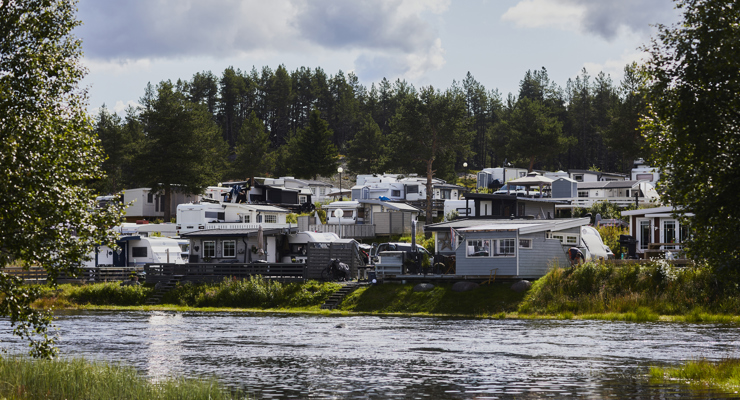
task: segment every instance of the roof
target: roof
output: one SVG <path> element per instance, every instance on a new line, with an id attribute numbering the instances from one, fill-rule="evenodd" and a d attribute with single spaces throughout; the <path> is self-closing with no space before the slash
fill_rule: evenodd
<path id="1" fill-rule="evenodd" d="M 673 217 L 674 214 L 678 214 L 689 217 L 694 216 L 694 213 L 683 212 L 679 210 L 672 206 L 664 206 L 660 207 L 646 208 L 636 210 L 622 211 L 621 214 L 623 216 L 642 216 L 650 218 L 665 217 Z"/>
<path id="2" fill-rule="evenodd" d="M 397 211 L 406 211 L 419 212 L 419 209 L 406 203 L 402 202 L 391 202 L 373 199 L 368 199 L 366 200 L 358 200 L 359 203 L 366 204 L 374 204 L 381 205 L 386 208 Z"/>
<path id="3" fill-rule="evenodd" d="M 200 230 L 181 234 L 181 237 L 189 238 L 190 237 L 256 237 L 258 233 L 258 229 L 208 229 L 206 230 Z M 293 227 L 289 228 L 273 228 L 263 229 L 263 236 L 273 236 L 285 233 L 290 229 L 290 233 L 297 233 L 298 229 L 297 227 Z"/>
<path id="4" fill-rule="evenodd" d="M 609 181 L 587 182 L 578 182 L 578 189 L 605 189 L 628 188 L 632 188 L 636 186 L 640 181 L 634 180 L 627 180 L 623 181 Z"/>
<path id="5" fill-rule="evenodd" d="M 563 200 L 548 198 L 538 198 L 522 197 L 504 194 L 496 194 L 474 193 L 466 193 L 465 197 L 474 200 L 474 199 L 491 200 L 497 199 L 501 200 L 520 201 L 539 202 L 546 203 L 567 204 L 568 202 Z"/>
<path id="6" fill-rule="evenodd" d="M 517 231 L 521 234 L 524 234 L 547 231 L 557 231 L 587 225 L 590 223 L 590 218 L 563 218 L 559 219 L 538 220 L 510 219 L 468 219 L 456 220 L 425 226 L 425 230 L 434 231 L 445 231 L 451 228 L 464 232 L 510 231 Z"/>
<path id="7" fill-rule="evenodd" d="M 507 184 L 514 185 L 524 186 L 541 185 L 551 185 L 554 180 L 550 178 L 534 173 L 523 177 L 508 181 Z"/>
<path id="8" fill-rule="evenodd" d="M 253 208 L 257 211 L 264 212 L 290 213 L 290 211 L 286 209 L 280 207 L 267 205 L 255 204 L 246 204 L 249 206 Z"/>

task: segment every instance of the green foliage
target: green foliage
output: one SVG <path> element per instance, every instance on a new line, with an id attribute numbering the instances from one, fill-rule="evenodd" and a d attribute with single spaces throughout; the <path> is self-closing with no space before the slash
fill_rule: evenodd
<path id="1" fill-rule="evenodd" d="M 181 82 L 174 85 L 169 81 L 162 81 L 154 88 L 148 84 L 145 95 L 141 100 L 144 108 L 140 116 L 146 135 L 142 149 L 135 157 L 134 164 L 138 167 L 136 171 L 137 181 L 143 186 L 152 188 L 152 192 L 163 192 L 165 197 L 164 205 L 164 218 L 169 220 L 174 212 L 171 208 L 171 195 L 173 190 L 193 194 L 202 193 L 209 184 L 219 181 L 223 173 L 227 145 L 222 139 L 217 127 L 205 105 L 192 103 L 189 99 Z"/>
<path id="2" fill-rule="evenodd" d="M 1 271 L 12 262 L 43 267 L 54 280 L 60 271 L 71 272 L 80 266 L 94 244 L 111 243 L 108 228 L 119 219 L 120 211 L 114 203 L 104 209 L 96 207 L 96 193 L 84 185 L 102 178 L 101 164 L 105 161 L 87 114 L 84 91 L 77 85 L 86 72 L 81 63 L 81 43 L 71 33 L 80 23 L 75 17 L 76 5 L 74 1 L 37 1 L 3 2 L 0 10 L 0 96 L 0 211 L 0 316 L 8 318 L 15 334 L 30 341 L 32 355 L 47 357 L 54 355 L 53 339 L 47 336 L 47 329 L 50 325 L 50 314 L 30 309 L 29 305 L 38 294 L 37 290 L 20 287 L 20 281 Z"/>
<path id="3" fill-rule="evenodd" d="M 733 392 L 740 386 L 740 360 L 736 358 L 726 358 L 716 362 L 703 359 L 689 361 L 684 365 L 676 367 L 650 367 L 650 374 L 651 380 L 661 382 L 679 380 L 687 383 L 702 391 L 709 387 L 727 390 Z"/>
<path id="4" fill-rule="evenodd" d="M 392 121 L 391 148 L 393 152 L 389 166 L 405 171 L 413 171 L 422 170 L 427 178 L 427 187 L 430 187 L 432 179 L 436 170 L 452 163 L 439 162 L 435 164 L 435 160 L 454 160 L 454 154 L 467 154 L 470 150 L 470 143 L 474 133 L 470 129 L 471 120 L 466 115 L 465 99 L 461 93 L 450 90 L 445 92 L 435 91 L 432 86 L 421 89 L 418 93 L 411 93 L 404 97 L 398 111 Z M 432 190 L 427 190 L 427 204 L 426 215 L 432 215 Z"/>
<path id="5" fill-rule="evenodd" d="M 341 305 L 341 310 L 361 312 L 402 313 L 453 314 L 460 315 L 491 316 L 502 313 L 515 311 L 524 294 L 512 291 L 509 283 L 495 283 L 491 285 L 483 285 L 471 291 L 463 292 L 453 292 L 450 284 L 436 284 L 432 291 L 420 292 L 413 292 L 414 284 L 393 284 L 389 283 L 359 289 L 348 296 Z"/>
<path id="6" fill-rule="evenodd" d="M 303 283 L 282 283 L 277 281 L 265 279 L 260 276 L 255 276 L 242 280 L 232 280 L 228 278 L 217 284 L 193 284 L 189 283 L 178 286 L 163 297 L 163 303 L 197 307 L 230 307 L 255 308 L 317 307 L 324 303 L 326 299 L 340 287 L 337 283 L 321 283 L 314 281 L 310 281 Z"/>
<path id="7" fill-rule="evenodd" d="M 245 119 L 240 129 L 236 140 L 235 157 L 232 167 L 231 177 L 241 180 L 246 180 L 265 173 L 272 170 L 271 159 L 268 155 L 270 142 L 268 133 L 263 123 L 258 118 L 253 110 L 249 117 Z"/>
<path id="8" fill-rule="evenodd" d="M 605 245 L 609 247 L 615 255 L 616 258 L 619 259 L 622 253 L 626 253 L 626 249 L 623 249 L 619 243 L 620 235 L 629 235 L 629 228 L 622 228 L 615 226 L 601 226 L 596 228 L 598 231 Z"/>
<path id="9" fill-rule="evenodd" d="M 70 287 L 65 293 L 69 301 L 82 305 L 86 304 L 95 305 L 117 305 L 124 306 L 143 305 L 148 297 L 155 292 L 153 288 L 140 285 L 123 285 L 119 282 L 110 282 L 106 283 L 88 284 L 82 286 Z"/>
<path id="10" fill-rule="evenodd" d="M 353 139 L 348 142 L 347 154 L 348 156 L 348 169 L 353 172 L 366 174 L 371 173 L 383 173 L 387 161 L 386 158 L 388 154 L 388 140 L 384 138 L 378 125 L 371 116 L 366 114 L 362 117 L 360 130 L 356 134 Z"/>
<path id="11" fill-rule="evenodd" d="M 616 204 L 606 201 L 597 201 L 590 207 L 586 209 L 578 207 L 573 207 L 571 214 L 573 218 L 583 217 L 587 214 L 591 214 L 591 225 L 595 224 L 595 218 L 597 214 L 600 214 L 602 219 L 619 219 L 624 220 L 621 215 L 621 209 Z"/>
<path id="12" fill-rule="evenodd" d="M 321 113 L 318 109 L 311 112 L 308 126 L 304 129 L 300 129 L 296 135 L 290 139 L 289 145 L 292 158 L 290 162 L 292 171 L 299 177 L 306 178 L 315 178 L 319 175 L 326 176 L 330 176 L 335 174 L 337 169 L 337 161 L 338 151 L 336 147 L 332 142 L 333 133 L 329 128 L 328 122 L 321 118 Z"/>
<path id="13" fill-rule="evenodd" d="M 562 123 L 556 117 L 551 114 L 551 110 L 543 103 L 539 101 L 534 101 L 526 97 L 519 99 L 508 118 L 504 120 L 505 130 L 510 138 L 506 152 L 515 158 L 527 161 L 531 171 L 536 160 L 545 160 L 552 155 L 557 154 L 565 150 L 574 143 L 573 138 L 565 137 L 562 133 Z"/>
<path id="14" fill-rule="evenodd" d="M 716 313 L 735 313 L 740 305 L 737 295 L 740 291 L 737 287 L 729 288 L 719 291 L 716 282 L 716 277 L 708 267 L 688 267 L 678 268 L 663 260 L 658 260 L 647 264 L 631 263 L 618 265 L 609 263 L 585 263 L 577 267 L 565 269 L 555 267 L 546 275 L 535 282 L 519 309 L 520 313 L 550 314 L 554 315 L 564 312 L 571 312 L 579 314 L 606 313 L 629 313 L 644 307 L 654 313 L 665 315 L 679 315 L 689 313 L 698 308 Z"/>
<path id="15" fill-rule="evenodd" d="M 134 368 L 121 365 L 87 361 L 82 359 L 44 360 L 33 360 L 21 357 L 12 356 L 0 358 L 0 397 L 11 399 L 85 399 L 89 400 L 126 399 L 238 399 L 245 398 L 244 394 L 226 388 L 213 379 L 204 380 L 198 379 L 167 378 L 153 382 L 149 381 Z"/>
<path id="16" fill-rule="evenodd" d="M 677 0 L 677 7 L 683 11 L 683 22 L 672 27 L 659 26 L 659 34 L 646 49 L 651 54 L 642 71 L 647 81 L 648 111 L 641 122 L 643 131 L 654 154 L 654 164 L 662 170 L 659 186 L 663 202 L 694 215 L 690 219 L 692 234 L 685 248 L 690 255 L 708 262 L 723 270 L 740 271 L 740 248 L 737 244 L 740 209 L 737 192 L 740 182 L 740 142 L 738 134 L 740 119 L 740 49 L 737 44 L 740 40 L 740 9 L 735 2 L 723 0 Z"/>

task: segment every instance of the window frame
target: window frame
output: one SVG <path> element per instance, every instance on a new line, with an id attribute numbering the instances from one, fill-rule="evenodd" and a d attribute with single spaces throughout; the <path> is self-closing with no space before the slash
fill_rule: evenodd
<path id="1" fill-rule="evenodd" d="M 202 252 L 201 254 L 202 258 L 215 258 L 216 256 L 216 244 L 215 240 L 210 240 L 212 241 L 203 241 L 202 244 Z"/>
<path id="2" fill-rule="evenodd" d="M 134 246 L 136 247 L 131 247 L 131 257 L 134 258 L 147 258 L 148 256 L 148 250 L 146 246 Z M 145 255 L 137 255 L 137 252 L 142 250 L 143 248 L 144 254 Z"/>
<path id="3" fill-rule="evenodd" d="M 223 240 L 221 241 L 222 247 L 222 257 L 225 258 L 236 258 L 236 240 Z M 231 251 L 227 253 L 227 244 L 231 244 L 233 247 L 230 249 Z"/>
<path id="4" fill-rule="evenodd" d="M 264 223 L 277 223 L 277 215 L 273 214 L 264 214 Z"/>
<path id="5" fill-rule="evenodd" d="M 517 242 L 516 238 L 479 238 L 477 239 L 467 239 L 465 245 L 465 257 L 473 259 L 494 258 L 498 258 L 517 257 Z M 470 247 L 473 247 L 473 253 L 470 253 Z M 487 248 L 487 255 L 481 253 L 486 252 Z"/>
<path id="6" fill-rule="evenodd" d="M 531 238 L 519 238 L 518 244 L 518 248 L 521 249 L 529 250 L 533 249 L 533 239 Z M 523 247 L 523 242 L 527 243 Z"/>

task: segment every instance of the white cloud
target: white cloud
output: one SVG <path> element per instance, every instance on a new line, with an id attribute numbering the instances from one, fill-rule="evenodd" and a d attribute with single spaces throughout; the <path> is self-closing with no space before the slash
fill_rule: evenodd
<path id="1" fill-rule="evenodd" d="M 132 100 L 127 101 L 124 105 L 124 101 L 118 100 L 113 108 L 114 112 L 118 114 L 121 114 L 130 106 L 137 108 L 141 106 L 142 105 Z"/>
<path id="2" fill-rule="evenodd" d="M 513 22 L 518 26 L 528 28 L 550 27 L 563 30 L 577 30 L 580 25 L 586 10 L 584 6 L 572 4 L 565 4 L 556 0 L 523 0 L 509 9 L 502 15 L 501 20 Z"/>
<path id="3" fill-rule="evenodd" d="M 669 0 L 602 0 L 598 1 L 588 0 L 521 0 L 502 15 L 501 20 L 513 22 L 518 26 L 528 28 L 535 28 L 546 27 L 569 31 L 595 34 L 609 41 L 613 40 L 621 34 L 630 33 L 637 33 L 643 35 L 649 35 L 652 24 L 660 23 L 669 24 L 678 20 L 678 12 L 673 9 L 673 3 Z"/>
<path id="4" fill-rule="evenodd" d="M 619 84 L 619 82 L 622 78 L 624 73 L 624 67 L 634 62 L 641 63 L 645 54 L 643 52 L 625 51 L 618 59 L 609 59 L 601 63 L 587 62 L 582 65 L 588 72 L 590 74 L 594 75 L 600 72 L 610 75 L 615 84 Z"/>

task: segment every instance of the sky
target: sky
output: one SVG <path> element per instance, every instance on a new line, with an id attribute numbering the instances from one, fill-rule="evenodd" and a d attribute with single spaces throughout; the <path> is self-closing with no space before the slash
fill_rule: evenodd
<path id="1" fill-rule="evenodd" d="M 681 20 L 672 0 L 271 0 L 79 0 L 78 18 L 84 23 L 74 31 L 83 41 L 83 62 L 89 73 L 82 83 L 89 93 L 89 111 L 94 114 L 103 104 L 121 114 L 127 105 L 137 105 L 148 82 L 156 84 L 164 80 L 190 80 L 196 72 L 210 71 L 220 77 L 226 68 L 231 67 L 246 71 L 267 66 L 274 70 L 282 63 L 290 72 L 301 67 L 321 68 L 328 74 L 353 72 L 366 87 L 385 78 L 391 81 L 402 79 L 417 87 L 432 86 L 443 90 L 464 79 L 468 72 L 488 90 L 498 90 L 504 98 L 510 93 L 516 94 L 526 71 L 546 68 L 551 80 L 563 87 L 585 69 L 592 78 L 603 71 L 618 85 L 627 64 L 646 57 L 639 47 L 647 44 L 656 32 L 654 24 L 671 25 Z"/>

